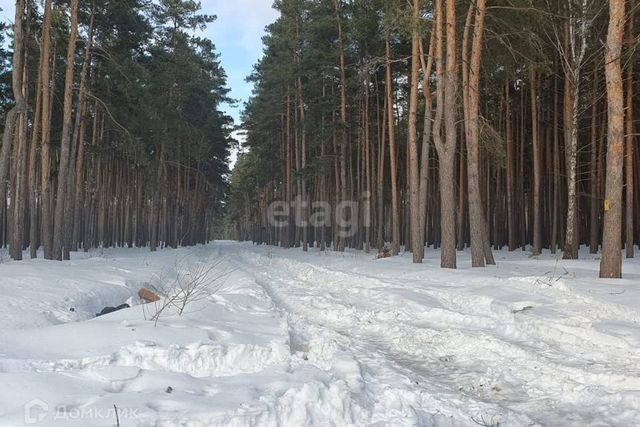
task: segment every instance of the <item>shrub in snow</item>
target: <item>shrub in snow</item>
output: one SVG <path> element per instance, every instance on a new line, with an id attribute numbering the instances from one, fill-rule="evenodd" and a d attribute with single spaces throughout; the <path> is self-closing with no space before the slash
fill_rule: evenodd
<path id="1" fill-rule="evenodd" d="M 174 272 L 164 271 L 159 274 L 154 275 L 150 283 L 150 288 L 162 298 L 153 304 L 154 312 L 150 319 L 157 322 L 161 316 L 169 312 L 175 312 L 179 315 L 183 314 L 188 306 L 195 303 L 207 300 L 220 291 L 232 271 L 225 259 L 203 258 L 193 261 L 189 261 L 189 256 L 177 261 Z"/>

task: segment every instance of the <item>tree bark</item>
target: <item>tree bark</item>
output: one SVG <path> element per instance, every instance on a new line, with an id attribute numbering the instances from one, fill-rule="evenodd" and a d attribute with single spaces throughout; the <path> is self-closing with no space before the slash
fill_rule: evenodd
<path id="1" fill-rule="evenodd" d="M 393 255 L 398 255 L 400 246 L 400 235 L 398 197 L 397 166 L 395 132 L 394 104 L 393 93 L 393 86 L 391 62 L 391 51 L 389 37 L 388 34 L 385 40 L 386 64 L 386 87 L 387 123 L 389 143 L 390 171 L 392 204 L 391 208 L 392 232 L 392 246 L 391 250 Z"/>
<path id="2" fill-rule="evenodd" d="M 514 211 L 513 201 L 514 189 L 513 153 L 514 149 L 513 144 L 512 117 L 510 88 L 511 84 L 508 78 L 505 83 L 505 99 L 506 153 L 506 192 L 507 214 L 507 225 L 508 245 L 509 251 L 514 251 L 517 247 L 515 230 Z"/>
<path id="3" fill-rule="evenodd" d="M 420 202 L 419 198 L 420 188 L 420 167 L 418 157 L 417 131 L 416 126 L 417 121 L 418 99 L 419 55 L 420 34 L 419 29 L 421 0 L 413 0 L 412 38 L 411 79 L 408 124 L 408 150 L 409 154 L 408 165 L 410 174 L 409 187 L 410 218 L 411 240 L 413 259 L 413 263 L 421 263 L 424 256 L 424 243 L 420 227 Z"/>
<path id="4" fill-rule="evenodd" d="M 28 175 L 30 230 L 29 242 L 30 256 L 33 259 L 37 258 L 38 242 L 38 189 L 37 180 L 38 176 L 37 165 L 37 155 L 38 139 L 40 130 L 42 109 L 42 82 L 41 67 L 39 67 L 36 88 L 35 111 L 33 121 L 31 139 L 31 144 L 29 152 L 29 170 Z M 41 49 L 40 60 L 40 64 L 42 61 L 42 51 Z"/>
<path id="5" fill-rule="evenodd" d="M 530 92 L 531 102 L 532 134 L 533 170 L 533 254 L 537 255 L 541 253 L 542 244 L 541 225 L 541 207 L 540 202 L 541 180 L 541 158 L 540 144 L 538 132 L 538 110 L 537 87 L 537 78 L 535 70 L 531 65 L 530 70 L 530 80 L 531 88 Z"/>
<path id="6" fill-rule="evenodd" d="M 347 163 L 346 159 L 347 155 L 348 136 L 347 121 L 347 97 L 346 92 L 347 88 L 345 59 L 344 46 L 344 38 L 343 33 L 340 0 L 334 0 L 334 7 L 337 21 L 339 48 L 340 93 L 340 160 L 341 186 L 341 200 L 345 203 L 348 199 L 348 189 L 346 177 L 347 169 Z M 339 237 L 337 247 L 339 251 L 344 251 L 345 245 L 345 237 Z"/>
<path id="7" fill-rule="evenodd" d="M 433 64 L 433 53 L 435 42 L 435 31 L 432 30 L 429 47 L 428 58 L 425 62 L 424 48 L 420 40 L 420 57 L 424 78 L 422 90 L 425 100 L 425 109 L 423 121 L 422 149 L 421 154 L 420 181 L 419 207 L 420 213 L 420 233 L 422 241 L 427 244 L 426 237 L 426 226 L 427 200 L 429 181 L 430 146 L 430 141 L 432 134 L 432 124 L 433 102 L 430 84 L 430 80 Z"/>
<path id="8" fill-rule="evenodd" d="M 67 49 L 63 113 L 63 122 L 60 153 L 57 194 L 54 217 L 53 258 L 59 260 L 63 260 L 63 247 L 64 243 L 63 238 L 66 220 L 64 207 L 66 198 L 68 173 L 70 158 L 70 153 L 72 122 L 73 92 L 72 89 L 74 77 L 74 67 L 75 51 L 78 32 L 78 6 L 79 0 L 71 0 L 71 31 Z"/>
<path id="9" fill-rule="evenodd" d="M 49 200 L 51 199 L 50 188 L 50 150 L 49 145 L 50 135 L 52 87 L 52 77 L 50 71 L 50 64 L 51 56 L 50 52 L 51 40 L 50 31 L 51 33 L 52 9 L 51 0 L 45 0 L 43 28 L 42 35 L 42 58 L 40 66 L 42 78 L 41 101 L 42 99 L 41 118 L 42 122 L 41 129 L 41 178 L 40 193 L 41 215 L 42 241 L 44 248 L 44 255 L 45 259 L 53 259 L 53 236 L 51 212 Z"/>
<path id="10" fill-rule="evenodd" d="M 86 43 L 82 67 L 80 74 L 80 82 L 77 103 L 77 110 L 71 140 L 72 154 L 70 158 L 70 164 L 69 177 L 67 181 L 67 197 L 70 202 L 65 204 L 65 214 L 66 220 L 64 233 L 65 257 L 68 257 L 68 250 L 78 250 L 78 239 L 79 227 L 80 215 L 84 178 L 84 151 L 85 121 L 87 109 L 86 93 L 88 76 L 91 60 L 91 52 L 93 45 L 93 37 L 95 5 L 95 0 L 92 6 L 88 31 L 88 38 Z"/>
<path id="11" fill-rule="evenodd" d="M 24 28 L 25 0 L 17 0 L 16 5 L 14 24 L 13 56 L 12 61 L 12 82 L 15 104 L 6 115 L 4 132 L 2 140 L 2 151 L 0 154 L 0 204 L 4 206 L 7 202 L 7 175 L 8 171 L 12 145 L 14 145 L 14 138 L 16 131 L 16 126 L 21 119 L 22 115 L 26 114 L 27 105 L 23 93 L 23 62 Z M 14 259 L 18 258 L 21 259 L 21 247 L 19 255 L 11 241 L 11 255 Z M 18 132 L 18 139 L 16 147 L 20 145 L 22 132 Z M 5 219 L 0 217 L 0 224 L 4 223 Z M 7 216 L 9 215 L 9 206 L 6 211 Z"/>
<path id="12" fill-rule="evenodd" d="M 558 81 L 557 77 L 554 77 L 553 108 L 553 197 L 552 220 L 551 242 L 550 244 L 551 253 L 555 254 L 557 250 L 558 224 L 560 195 L 560 153 L 559 142 L 558 119 Z"/>
<path id="13" fill-rule="evenodd" d="M 609 23 L 607 39 L 605 47 L 605 71 L 607 86 L 608 115 L 607 154 L 607 166 L 604 211 L 603 247 L 600 268 L 600 278 L 620 278 L 622 274 L 622 259 L 621 255 L 622 243 L 622 203 L 623 181 L 624 143 L 624 105 L 623 84 L 621 64 L 621 56 L 625 17 L 625 0 L 609 0 Z"/>
<path id="14" fill-rule="evenodd" d="M 10 208 L 13 212 L 10 217 L 12 226 L 10 232 L 10 255 L 15 260 L 22 260 L 22 248 L 24 225 L 23 215 L 24 209 L 24 200 L 23 196 L 26 184 L 27 134 L 27 105 L 25 97 L 25 33 L 24 26 L 26 1 L 18 0 L 16 4 L 16 9 L 14 25 L 13 55 L 12 66 L 12 85 L 15 102 L 13 109 L 17 112 L 13 126 L 8 123 L 3 137 L 3 144 L 11 144 L 15 137 L 14 150 L 14 168 L 12 172 L 15 176 L 15 184 Z M 0 200 L 4 200 L 5 195 L 0 193 Z M 0 180 L 5 176 L 1 174 L 7 172 L 0 172 Z M 14 128 L 17 123 L 17 132 Z M 10 139 L 4 139 L 7 135 Z M 6 119 L 9 120 L 9 113 Z"/>
<path id="15" fill-rule="evenodd" d="M 632 58 L 627 65 L 627 79 L 626 83 L 627 87 L 626 106 L 626 143 L 625 166 L 625 238 L 626 258 L 634 258 L 634 174 L 633 170 L 634 166 L 634 143 L 635 139 L 634 130 L 634 100 L 633 89 L 634 61 Z M 630 0 L 630 10 L 627 29 L 627 37 L 629 49 L 633 52 L 634 46 L 634 37 L 633 33 L 635 14 L 635 0 Z"/>
<path id="16" fill-rule="evenodd" d="M 597 123 L 599 79 L 599 74 L 598 72 L 599 62 L 594 68 L 592 96 L 591 121 L 591 138 L 589 175 L 590 177 L 590 196 L 589 243 L 590 253 L 595 255 L 598 251 L 599 241 L 598 220 L 599 189 L 598 174 L 598 140 Z"/>
<path id="17" fill-rule="evenodd" d="M 480 149 L 479 145 L 480 131 L 480 115 L 479 110 L 480 96 L 479 92 L 481 59 L 486 8 L 486 0 L 476 0 L 475 5 L 475 15 L 473 22 L 473 36 L 471 50 L 468 65 L 462 64 L 467 70 L 466 84 L 463 93 L 464 100 L 467 158 L 468 191 L 469 195 L 469 213 L 471 233 L 471 254 L 473 267 L 485 267 L 485 261 L 490 264 L 495 264 L 488 237 L 485 213 L 483 208 L 480 187 Z M 468 61 L 465 56 L 464 61 Z"/>
<path id="18" fill-rule="evenodd" d="M 434 125 L 434 139 L 439 159 L 440 197 L 441 201 L 441 268 L 456 268 L 455 215 L 455 165 L 456 143 L 455 103 L 456 99 L 457 85 L 455 2 L 454 0 L 446 0 L 446 54 L 446 65 L 443 65 L 443 55 L 442 30 L 444 18 L 442 8 L 442 0 L 436 0 L 435 4 L 436 16 L 436 44 L 435 55 L 437 82 L 437 104 L 436 117 Z M 444 115 L 445 139 L 443 142 L 440 131 L 440 126 Z"/>
<path id="19" fill-rule="evenodd" d="M 563 52 L 564 57 L 565 81 L 565 146 L 567 182 L 567 205 L 566 234 L 563 257 L 565 259 L 577 259 L 579 246 L 578 229 L 578 205 L 577 182 L 578 158 L 578 130 L 580 113 L 579 109 L 581 73 L 586 51 L 589 24 L 587 14 L 587 0 L 581 0 L 580 14 L 576 17 L 573 2 L 568 2 L 569 12 L 569 19 L 565 26 L 565 46 Z"/>

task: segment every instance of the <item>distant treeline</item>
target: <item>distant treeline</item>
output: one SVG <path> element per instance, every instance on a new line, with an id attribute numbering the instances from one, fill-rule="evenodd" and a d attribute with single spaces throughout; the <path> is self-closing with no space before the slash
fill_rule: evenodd
<path id="1" fill-rule="evenodd" d="M 634 110 L 638 108 L 636 0 L 575 0 L 535 2 L 528 0 L 277 0 L 280 18 L 268 28 L 265 52 L 251 79 L 256 88 L 244 116 L 249 151 L 240 160 L 232 178 L 231 220 L 237 237 L 284 246 L 332 245 L 336 249 L 381 247 L 388 241 L 393 254 L 403 245 L 413 252 L 414 262 L 422 262 L 425 244 L 442 248 L 442 267 L 456 267 L 456 251 L 470 245 L 474 267 L 494 262 L 492 249 L 530 247 L 535 255 L 545 247 L 555 253 L 560 247 L 565 258 L 577 258 L 579 245 L 587 244 L 595 254 L 603 244 L 602 275 L 618 277 L 621 271 L 621 248 L 631 257 L 640 237 L 638 192 L 634 190 L 640 178 Z M 268 222 L 268 208 L 275 200 L 327 201 L 333 206 L 350 199 L 362 204 L 369 193 L 371 209 L 360 209 L 359 231 L 351 237 L 341 237 L 338 223 L 317 227 L 292 222 L 278 227 Z M 302 215 L 310 218 L 314 210 L 307 206 Z"/>
<path id="2" fill-rule="evenodd" d="M 43 246 L 45 259 L 67 259 L 70 251 L 101 246 L 148 246 L 153 250 L 160 246 L 190 245 L 208 240 L 226 192 L 226 180 L 232 120 L 220 111 L 220 103 L 227 101 L 226 77 L 211 41 L 192 35 L 215 19 L 199 13 L 200 3 L 187 0 L 163 0 L 156 2 L 141 0 L 17 0 L 10 51 L 2 51 L 4 72 L 0 110 L 5 114 L 0 159 L 0 244 L 9 246 L 12 258 L 21 259 L 23 250 L 29 247 L 33 258 Z M 2 37 L 10 38 L 9 28 L 2 28 Z"/>

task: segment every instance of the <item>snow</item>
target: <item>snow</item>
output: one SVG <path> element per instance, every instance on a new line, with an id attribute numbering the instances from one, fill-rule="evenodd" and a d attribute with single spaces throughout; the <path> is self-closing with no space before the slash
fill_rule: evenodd
<path id="1" fill-rule="evenodd" d="M 459 253 L 458 270 L 439 269 L 439 251 L 428 250 L 424 265 L 413 265 L 409 255 L 378 260 L 371 254 L 356 251 L 343 253 L 284 249 L 233 242 L 218 242 L 205 246 L 150 253 L 143 249 L 114 249 L 75 254 L 71 262 L 61 263 L 38 260 L 0 263 L 0 426 L 115 426 L 117 410 L 121 426 L 423 426 L 640 425 L 640 261 L 625 259 L 623 280 L 597 279 L 598 259 L 582 251 L 580 260 L 566 261 L 548 253 L 532 259 L 527 252 L 496 251 L 498 266 L 470 269 L 469 253 Z M 173 279 L 180 271 L 197 262 L 209 262 L 226 271 L 222 288 L 213 287 L 210 296 L 189 305 L 181 317 L 174 308 L 153 322 L 154 305 L 140 305 L 135 296 L 140 287 Z M 136 306 L 96 318 L 102 307 L 119 305 L 128 300 Z"/>

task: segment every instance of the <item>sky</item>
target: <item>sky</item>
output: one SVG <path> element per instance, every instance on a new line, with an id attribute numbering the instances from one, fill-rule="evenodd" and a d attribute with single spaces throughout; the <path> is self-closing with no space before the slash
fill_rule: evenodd
<path id="1" fill-rule="evenodd" d="M 250 98 L 252 86 L 244 81 L 251 72 L 253 66 L 262 55 L 262 37 L 266 26 L 276 20 L 278 14 L 272 7 L 273 0 L 201 0 L 203 13 L 217 15 L 217 20 L 206 29 L 204 35 L 215 43 L 218 52 L 221 56 L 221 61 L 228 77 L 228 85 L 231 89 L 230 97 L 239 101 L 236 105 L 226 105 L 222 108 L 235 119 L 236 124 L 240 124 L 240 117 L 244 103 Z M 0 0 L 0 19 L 13 23 L 15 0 Z M 235 163 L 235 152 L 230 162 Z"/>
<path id="2" fill-rule="evenodd" d="M 221 62 L 227 73 L 229 86 L 232 90 L 231 97 L 241 101 L 237 107 L 228 107 L 231 114 L 238 123 L 243 104 L 251 94 L 252 86 L 244 81 L 251 72 L 253 66 L 262 55 L 262 37 L 266 26 L 276 20 L 278 14 L 272 7 L 272 0 L 201 0 L 203 11 L 208 14 L 214 14 L 219 18 L 206 30 L 205 35 L 215 42 L 218 51 L 221 55 Z"/>
<path id="3" fill-rule="evenodd" d="M 222 64 L 227 74 L 231 98 L 238 100 L 236 105 L 228 105 L 223 108 L 234 118 L 236 124 L 240 124 L 240 117 L 244 103 L 249 100 L 253 86 L 244 80 L 252 72 L 253 66 L 262 55 L 262 39 L 265 27 L 277 19 L 277 13 L 272 7 L 273 0 L 201 0 L 203 12 L 216 15 L 218 19 L 205 30 L 205 36 L 213 40 L 220 55 Z M 231 153 L 230 167 L 234 167 L 237 157 L 237 151 Z M 235 137 L 242 143 L 242 137 L 236 132 Z"/>

